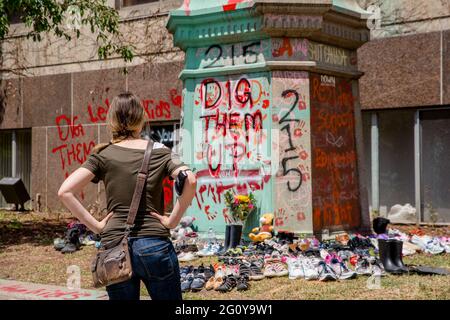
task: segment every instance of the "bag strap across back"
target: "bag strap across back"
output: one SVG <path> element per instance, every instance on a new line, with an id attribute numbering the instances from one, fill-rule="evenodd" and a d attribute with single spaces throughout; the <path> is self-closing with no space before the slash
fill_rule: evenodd
<path id="1" fill-rule="evenodd" d="M 149 139 L 145 152 L 143 161 L 140 169 L 137 176 L 137 180 L 132 200 L 130 207 L 126 224 L 126 230 L 129 232 L 134 225 L 134 223 L 137 213 L 142 195 L 145 183 L 147 179 L 148 175 L 148 166 L 152 151 L 154 143 L 155 142 Z"/>

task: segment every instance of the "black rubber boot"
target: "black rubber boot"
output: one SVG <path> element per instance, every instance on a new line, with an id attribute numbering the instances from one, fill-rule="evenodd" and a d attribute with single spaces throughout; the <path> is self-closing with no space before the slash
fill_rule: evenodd
<path id="1" fill-rule="evenodd" d="M 222 250 L 217 254 L 222 255 L 230 248 L 230 237 L 231 225 L 226 225 L 225 234 L 224 246 Z"/>
<path id="2" fill-rule="evenodd" d="M 229 248 L 235 248 L 240 244 L 241 240 L 242 233 L 243 227 L 242 225 L 231 225 L 230 236 L 230 244 Z"/>
<path id="3" fill-rule="evenodd" d="M 395 260 L 393 258 L 394 248 L 395 244 L 392 240 L 388 240 L 378 239 L 378 243 L 380 259 L 383 265 L 386 272 L 394 274 L 401 274 L 403 273 L 401 269 L 395 264 Z"/>
<path id="4" fill-rule="evenodd" d="M 402 260 L 402 254 L 403 242 L 399 240 L 392 240 L 393 244 L 391 250 L 392 250 L 392 254 L 391 256 L 394 263 L 402 272 L 407 273 L 409 272 L 409 270 L 404 264 Z"/>

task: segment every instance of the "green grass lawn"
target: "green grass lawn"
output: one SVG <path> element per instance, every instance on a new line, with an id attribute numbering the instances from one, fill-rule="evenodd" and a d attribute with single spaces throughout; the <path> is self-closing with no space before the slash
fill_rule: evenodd
<path id="1" fill-rule="evenodd" d="M 52 246 L 52 239 L 62 234 L 67 223 L 65 219 L 52 219 L 42 214 L 29 213 L 25 214 L 18 214 L 7 212 L 0 212 L 0 279 L 6 279 L 60 285 L 65 285 L 67 278 L 67 267 L 73 265 L 79 266 L 81 273 L 81 287 L 89 289 L 93 289 L 89 265 L 96 249 L 92 247 L 85 247 L 73 254 L 64 255 L 54 250 Z M 390 275 L 382 278 L 379 289 L 370 289 L 367 284 L 367 277 L 359 277 L 353 280 L 323 283 L 316 281 L 309 282 L 304 280 L 290 280 L 286 277 L 269 279 L 251 282 L 251 287 L 249 291 L 240 293 L 235 290 L 229 293 L 223 294 L 217 292 L 204 290 L 197 293 L 184 293 L 184 299 L 228 299 L 235 300 L 256 299 L 260 300 L 273 299 L 409 299 L 450 299 L 450 276 L 394 276 Z M 450 255 L 427 256 L 421 253 L 404 259 L 405 263 L 450 268 Z M 214 263 L 216 258 L 203 258 L 190 263 L 196 265 Z M 143 287 L 142 293 L 147 294 Z"/>

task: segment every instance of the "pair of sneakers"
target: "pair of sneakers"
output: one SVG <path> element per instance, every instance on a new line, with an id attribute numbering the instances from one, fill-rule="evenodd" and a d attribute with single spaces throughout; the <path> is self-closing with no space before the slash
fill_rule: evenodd
<path id="1" fill-rule="evenodd" d="M 318 279 L 319 275 L 318 271 L 314 264 L 312 260 L 306 257 L 298 256 L 300 257 L 291 257 L 287 259 L 288 269 L 289 275 L 289 279 L 293 280 L 296 279 L 314 280 Z"/>
<path id="2" fill-rule="evenodd" d="M 239 266 L 239 275 L 248 279 L 249 280 L 253 280 L 258 281 L 256 280 L 261 280 L 265 277 L 257 261 L 247 262 L 249 261 L 243 261 Z"/>
<path id="3" fill-rule="evenodd" d="M 238 291 L 244 291 L 248 290 L 250 286 L 249 284 L 249 280 L 248 276 L 244 275 L 237 276 L 233 274 L 224 277 L 222 284 L 215 289 L 217 291 L 224 293 L 232 291 L 235 287 Z"/>
<path id="4" fill-rule="evenodd" d="M 444 253 L 446 250 L 445 246 L 438 240 L 440 239 L 429 237 L 431 236 L 421 236 L 413 235 L 410 241 L 414 244 L 418 246 L 426 253 L 435 255 L 438 254 Z"/>
<path id="5" fill-rule="evenodd" d="M 323 261 L 319 262 L 318 266 L 319 278 L 320 281 L 325 281 L 346 280 L 353 279 L 357 277 L 357 273 L 354 271 L 348 268 L 347 264 L 343 261 L 335 254 L 329 254 Z"/>
<path id="6" fill-rule="evenodd" d="M 197 268 L 190 266 L 181 268 L 180 272 L 181 280 L 181 291 L 186 292 L 190 291 L 195 292 L 201 291 L 204 287 L 206 283 L 210 278 L 214 276 L 214 271 L 211 266 L 206 269 L 202 264 Z"/>
<path id="7" fill-rule="evenodd" d="M 288 270 L 286 266 L 280 259 L 273 258 L 271 259 L 266 259 L 265 264 L 265 268 L 263 274 L 264 276 L 269 278 L 272 277 L 279 277 L 286 276 L 289 274 Z"/>
<path id="8" fill-rule="evenodd" d="M 200 257 L 204 257 L 213 256 L 217 254 L 222 248 L 220 244 L 216 243 L 208 242 L 205 247 L 197 252 L 196 255 Z"/>

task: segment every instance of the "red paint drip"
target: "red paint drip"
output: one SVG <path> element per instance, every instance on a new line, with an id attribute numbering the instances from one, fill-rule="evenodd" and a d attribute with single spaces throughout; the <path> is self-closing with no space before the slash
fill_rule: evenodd
<path id="1" fill-rule="evenodd" d="M 184 0 L 183 7 L 185 12 L 187 16 L 189 16 L 191 11 L 190 8 L 190 0 Z"/>

